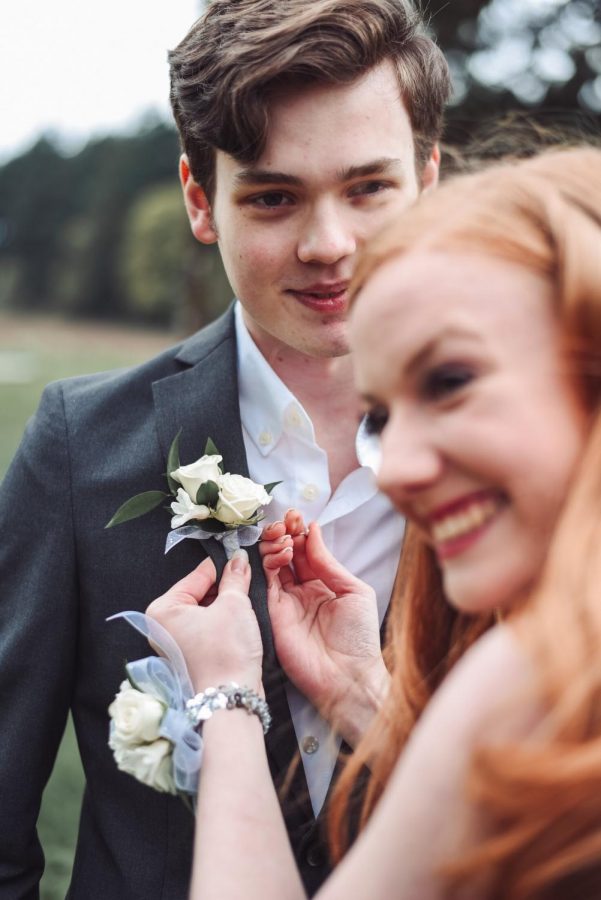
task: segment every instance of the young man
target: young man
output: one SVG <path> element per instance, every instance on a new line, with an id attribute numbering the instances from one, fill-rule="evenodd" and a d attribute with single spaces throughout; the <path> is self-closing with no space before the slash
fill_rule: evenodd
<path id="1" fill-rule="evenodd" d="M 341 561 L 376 588 L 383 613 L 394 578 L 401 526 L 354 455 L 357 416 L 346 339 L 346 290 L 357 248 L 380 224 L 436 183 L 442 110 L 450 85 L 441 52 L 420 32 L 413 12 L 398 0 L 216 0 L 171 56 L 172 100 L 184 150 L 180 175 L 193 232 L 200 241 L 217 241 L 239 302 L 224 317 L 172 350 L 132 371 L 80 378 L 48 387 L 1 490 L 0 513 L 5 523 L 0 554 L 0 693 L 4 717 L 0 787 L 0 896 L 35 897 L 44 860 L 34 830 L 41 796 L 71 707 L 87 779 L 71 898 L 182 898 L 187 895 L 194 821 L 179 799 L 158 794 L 119 772 L 107 746 L 107 707 L 121 682 L 123 661 L 147 655 L 146 643 L 123 624 L 104 621 L 115 611 L 143 608 L 210 553 L 220 569 L 224 551 L 214 542 L 185 541 L 163 558 L 168 520 L 162 510 L 108 531 L 103 528 L 119 504 L 138 492 L 163 487 L 168 447 L 181 427 L 181 461 L 194 461 L 210 436 L 223 455 L 227 470 L 267 481 L 282 479 L 268 513 L 275 520 L 293 505 L 322 522 L 326 539 Z M 268 747 L 274 778 L 285 774 L 300 744 L 302 762 L 284 807 L 290 836 L 307 889 L 313 893 L 328 871 L 317 814 L 321 808 L 335 762 L 325 726 L 304 698 L 286 682 L 274 656 L 261 567 L 254 547 L 251 594 L 263 635 L 267 697 L 274 720 Z"/>

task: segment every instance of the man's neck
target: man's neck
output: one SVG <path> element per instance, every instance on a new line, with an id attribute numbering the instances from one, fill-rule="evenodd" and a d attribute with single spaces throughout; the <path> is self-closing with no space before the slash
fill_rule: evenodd
<path id="1" fill-rule="evenodd" d="M 313 423 L 317 443 L 328 455 L 331 488 L 333 493 L 342 480 L 357 467 L 355 440 L 360 411 L 353 379 L 351 357 L 347 355 L 330 358 L 314 358 L 285 347 L 260 348 L 259 348 L 272 368 L 302 405 Z"/>

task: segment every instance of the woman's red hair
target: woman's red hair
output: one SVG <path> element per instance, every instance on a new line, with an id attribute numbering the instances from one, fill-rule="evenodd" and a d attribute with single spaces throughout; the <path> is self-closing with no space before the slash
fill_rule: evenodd
<path id="1" fill-rule="evenodd" d="M 519 637 L 535 663 L 547 714 L 543 724 L 545 739 L 476 751 L 469 783 L 470 794 L 485 807 L 496 829 L 474 852 L 449 864 L 449 890 L 484 871 L 491 877 L 490 898 L 589 898 L 601 896 L 601 191 L 601 149 L 577 148 L 549 152 L 531 160 L 503 164 L 448 182 L 372 240 L 362 255 L 354 277 L 354 298 L 376 269 L 388 260 L 415 251 L 457 251 L 488 255 L 526 266 L 548 278 L 554 287 L 555 311 L 565 343 L 566 360 L 590 415 L 590 435 L 550 547 L 545 568 L 529 601 Z M 418 532 L 408 525 L 388 625 L 385 655 L 392 675 L 392 688 L 381 713 L 347 764 L 335 790 L 330 813 L 333 854 L 339 859 L 348 844 L 351 802 L 363 772 L 370 769 L 361 812 L 361 826 L 370 817 L 410 733 L 436 688 L 464 652 L 492 623 L 491 618 L 467 617 L 446 603 L 436 559 Z"/>

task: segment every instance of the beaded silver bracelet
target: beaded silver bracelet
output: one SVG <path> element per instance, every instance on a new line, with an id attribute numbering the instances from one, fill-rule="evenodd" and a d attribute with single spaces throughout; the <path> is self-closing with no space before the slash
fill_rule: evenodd
<path id="1" fill-rule="evenodd" d="M 240 686 L 233 681 L 228 684 L 217 687 L 210 687 L 197 694 L 186 703 L 187 716 L 196 728 L 213 715 L 216 710 L 226 709 L 245 708 L 248 714 L 257 715 L 262 724 L 264 735 L 268 732 L 271 722 L 271 717 L 267 703 L 254 691 L 248 687 Z"/>

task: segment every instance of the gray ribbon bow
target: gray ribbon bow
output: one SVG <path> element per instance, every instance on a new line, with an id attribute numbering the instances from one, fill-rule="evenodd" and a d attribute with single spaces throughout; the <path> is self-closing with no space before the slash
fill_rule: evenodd
<path id="1" fill-rule="evenodd" d="M 233 553 L 242 547 L 252 546 L 258 541 L 261 534 L 261 528 L 255 525 L 241 526 L 219 533 L 204 530 L 201 526 L 192 526 L 184 525 L 169 532 L 166 539 L 165 554 L 183 540 L 188 538 L 199 540 L 205 540 L 213 538 L 222 543 L 228 560 L 232 557 Z"/>

